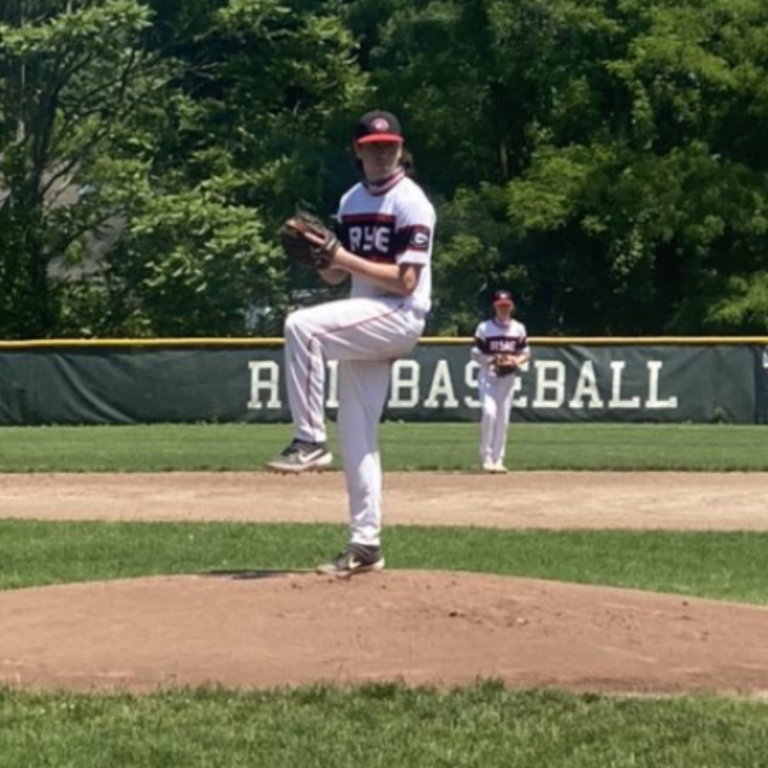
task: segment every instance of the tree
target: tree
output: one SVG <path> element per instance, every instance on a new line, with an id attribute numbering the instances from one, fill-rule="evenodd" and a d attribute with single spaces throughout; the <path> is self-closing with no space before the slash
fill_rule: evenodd
<path id="1" fill-rule="evenodd" d="M 489 284 L 512 280 L 523 293 L 530 326 L 545 334 L 765 331 L 761 300 L 765 243 L 766 147 L 759 124 L 765 120 L 766 10 L 758 0 L 632 1 L 506 0 L 384 0 L 384 4 L 365 1 L 349 5 L 349 24 L 361 34 L 371 80 L 383 102 L 402 106 L 425 184 L 438 200 L 440 219 L 436 282 L 441 305 L 466 318 L 485 300 Z M 433 317 L 438 333 L 464 326 L 441 313 Z"/>
<path id="2" fill-rule="evenodd" d="M 139 47 L 140 34 L 150 25 L 148 9 L 133 0 L 81 3 L 17 0 L 0 8 L 0 142 L 3 148 L 0 157 L 0 279 L 4 287 L 0 301 L 0 327 L 7 338 L 28 335 L 44 337 L 56 332 L 62 292 L 52 279 L 48 268 L 55 257 L 81 261 L 84 252 L 77 248 L 86 232 L 95 232 L 114 212 L 79 203 L 79 197 L 92 165 L 110 144 L 114 129 L 157 84 L 150 63 Z"/>
<path id="3" fill-rule="evenodd" d="M 131 185 L 131 224 L 122 257 L 114 264 L 124 283 L 133 286 L 132 326 L 143 320 L 144 332 L 159 335 L 208 334 L 242 335 L 245 331 L 278 336 L 293 293 L 316 286 L 308 274 L 286 273 L 276 237 L 279 222 L 302 201 L 325 213 L 331 212 L 352 171 L 344 147 L 348 139 L 346 113 L 354 111 L 365 83 L 353 64 L 354 41 L 336 19 L 315 3 L 287 3 L 277 0 L 239 0 L 227 3 L 201 0 L 193 5 L 156 3 L 159 16 L 152 35 L 152 46 L 175 64 L 172 94 L 165 101 L 162 111 L 143 117 L 145 174 Z M 245 316 L 261 318 L 258 327 L 250 327 Z"/>
<path id="4" fill-rule="evenodd" d="M 314 277 L 286 272 L 275 235 L 280 221 L 302 202 L 327 215 L 356 175 L 348 153 L 349 128 L 362 111 L 377 106 L 401 115 L 420 181 L 436 203 L 439 217 L 435 262 L 436 301 L 428 332 L 469 334 L 494 287 L 512 287 L 531 330 L 538 334 L 765 333 L 767 320 L 768 150 L 763 135 L 768 113 L 764 84 L 768 79 L 768 9 L 758 0 L 359 0 L 8 0 L 0 8 L 0 324 L 4 336 L 280 334 L 282 318 L 297 291 L 317 289 Z M 245 317 L 262 318 L 255 329 Z"/>
<path id="5" fill-rule="evenodd" d="M 600 64 L 581 56 L 570 63 L 571 79 L 579 81 L 589 98 L 571 106 L 567 120 L 555 122 L 549 134 L 539 143 L 523 176 L 508 184 L 508 209 L 521 237 L 540 237 L 550 252 L 566 256 L 565 264 L 579 266 L 567 277 L 574 289 L 568 294 L 562 281 L 554 299 L 563 312 L 564 329 L 593 333 L 726 332 L 765 332 L 764 266 L 768 227 L 767 159 L 757 122 L 767 117 L 763 94 L 768 51 L 762 31 L 768 22 L 768 12 L 760 2 L 673 2 L 662 0 L 655 3 L 598 3 L 621 24 L 624 33 L 595 47 L 602 51 Z M 555 91 L 555 103 L 569 90 L 565 80 Z M 544 270 L 556 274 L 551 263 Z"/>

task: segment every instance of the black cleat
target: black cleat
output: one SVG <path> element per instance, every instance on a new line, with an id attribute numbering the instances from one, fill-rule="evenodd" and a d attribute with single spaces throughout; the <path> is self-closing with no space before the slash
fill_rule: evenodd
<path id="1" fill-rule="evenodd" d="M 265 464 L 266 469 L 279 473 L 297 473 L 327 469 L 333 461 L 333 456 L 326 448 L 324 443 L 312 443 L 297 439 L 294 439 L 290 445 L 279 454 Z"/>
<path id="2" fill-rule="evenodd" d="M 344 577 L 359 573 L 374 571 L 380 571 L 384 568 L 385 562 L 382 551 L 380 546 L 370 546 L 352 543 L 334 559 L 330 562 L 319 565 L 315 570 L 319 573 Z"/>

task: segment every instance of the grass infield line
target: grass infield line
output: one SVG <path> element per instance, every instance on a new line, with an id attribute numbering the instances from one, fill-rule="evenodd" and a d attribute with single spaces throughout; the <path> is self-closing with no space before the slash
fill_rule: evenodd
<path id="1" fill-rule="evenodd" d="M 768 599 L 765 565 L 768 561 L 768 533 L 742 532 L 601 531 L 524 531 L 450 527 L 390 526 L 384 534 L 388 568 L 471 571 L 597 585 L 622 587 L 767 605 Z M 169 574 L 199 573 L 226 570 L 287 569 L 312 567 L 334 553 L 345 540 L 346 531 L 343 525 L 268 523 L 66 522 L 0 520 L 0 590 L 49 584 Z"/>
<path id="2" fill-rule="evenodd" d="M 266 460 L 285 446 L 292 436 L 289 424 L 161 424 L 157 425 L 81 427 L 0 427 L 0 472 L 142 472 L 165 471 L 259 471 Z M 768 427 L 732 425 L 568 424 L 535 424 L 514 423 L 509 429 L 507 459 L 509 467 L 530 471 L 562 470 L 621 471 L 735 471 L 768 472 Z M 382 455 L 385 471 L 477 471 L 478 423 L 383 423 L 380 432 Z M 335 452 L 339 452 L 334 423 L 329 424 L 329 446 Z"/>

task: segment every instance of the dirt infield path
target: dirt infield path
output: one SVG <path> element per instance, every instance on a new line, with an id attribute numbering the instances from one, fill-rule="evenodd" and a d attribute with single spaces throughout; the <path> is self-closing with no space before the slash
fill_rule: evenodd
<path id="1" fill-rule="evenodd" d="M 624 590 L 477 574 L 421 571 L 392 571 L 341 581 L 310 574 L 251 573 L 139 579 L 0 592 L 0 683 L 23 688 L 148 691 L 167 686 L 209 684 L 260 688 L 322 682 L 345 683 L 399 679 L 409 683 L 448 686 L 494 677 L 516 687 L 549 686 L 609 693 L 669 694 L 695 690 L 768 697 L 768 608 Z M 516 473 L 504 476 L 418 473 L 386 475 L 387 524 L 466 525 L 512 528 L 649 528 L 768 531 L 768 474 L 592 473 Z M 335 472 L 296 479 L 255 473 L 173 473 L 153 475 L 0 475 L 0 517 L 25 519 L 204 520 L 344 522 L 346 502 L 342 475 Z"/>
<path id="2" fill-rule="evenodd" d="M 508 528 L 592 528 L 768 530 L 768 473 L 651 473 L 517 472 L 502 476 L 467 473 L 387 473 L 385 480 L 386 524 L 469 525 Z M 346 521 L 346 500 L 342 473 L 332 472 L 291 478 L 263 473 L 67 474 L 0 474 L 0 518 L 52 519 L 169 520 L 331 522 L 340 523 Z"/>

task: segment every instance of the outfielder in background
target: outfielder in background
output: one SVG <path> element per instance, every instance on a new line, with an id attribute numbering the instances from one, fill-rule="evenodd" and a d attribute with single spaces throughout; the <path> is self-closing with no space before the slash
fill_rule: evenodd
<path id="1" fill-rule="evenodd" d="M 342 196 L 336 218 L 336 233 L 305 234 L 320 255 L 319 273 L 327 283 L 336 285 L 351 277 L 350 297 L 298 310 L 289 315 L 285 324 L 285 362 L 288 398 L 294 426 L 294 441 L 266 465 L 275 472 L 294 473 L 327 468 L 333 460 L 327 446 L 324 408 L 326 359 L 338 360 L 338 436 L 349 501 L 349 544 L 336 558 L 317 567 L 318 572 L 341 575 L 384 568 L 384 558 L 381 543 L 382 515 L 382 473 L 379 444 L 379 424 L 388 393 L 392 361 L 409 353 L 421 336 L 431 304 L 431 257 L 436 214 L 424 191 L 407 175 L 410 168 L 399 120 L 391 112 L 375 111 L 363 115 L 356 127 L 351 148 L 364 178 Z"/>
<path id="2" fill-rule="evenodd" d="M 511 414 L 514 385 L 520 366 L 527 362 L 531 355 L 525 326 L 513 318 L 515 305 L 511 294 L 505 290 L 500 290 L 495 293 L 493 302 L 494 316 L 480 323 L 477 327 L 471 354 L 472 359 L 479 364 L 478 384 L 481 407 L 481 431 L 479 451 L 480 465 L 483 471 L 493 473 L 503 473 L 507 471 L 504 461 L 506 449 L 507 433 Z"/>

